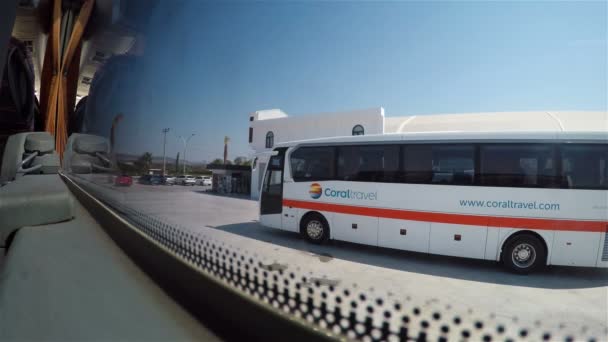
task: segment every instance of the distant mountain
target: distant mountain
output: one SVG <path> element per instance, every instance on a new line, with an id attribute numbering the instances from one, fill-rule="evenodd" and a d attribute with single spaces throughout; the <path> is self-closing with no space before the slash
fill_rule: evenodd
<path id="1" fill-rule="evenodd" d="M 140 155 L 129 154 L 123 153 L 117 153 L 117 159 L 122 162 L 134 162 L 139 159 Z M 205 162 L 197 161 L 192 161 L 188 160 L 187 163 L 190 166 L 198 166 L 205 165 Z M 153 164 L 162 164 L 163 160 L 162 155 L 161 157 L 153 156 L 152 161 Z M 166 159 L 166 165 L 175 165 L 175 158 L 167 156 Z M 180 158 L 180 165 L 184 160 Z"/>
<path id="2" fill-rule="evenodd" d="M 139 156 L 138 155 L 126 154 L 122 153 L 118 153 L 117 152 L 116 157 L 119 161 L 133 161 L 137 160 Z"/>

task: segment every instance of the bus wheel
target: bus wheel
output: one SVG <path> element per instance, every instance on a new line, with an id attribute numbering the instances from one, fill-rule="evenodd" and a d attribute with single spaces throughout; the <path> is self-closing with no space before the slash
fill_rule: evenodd
<path id="1" fill-rule="evenodd" d="M 505 266 L 515 273 L 520 274 L 528 274 L 544 266 L 546 259 L 546 252 L 543 243 L 536 237 L 530 234 L 522 234 L 515 237 L 508 242 L 502 253 L 502 260 Z"/>
<path id="2" fill-rule="evenodd" d="M 320 244 L 324 242 L 328 239 L 329 235 L 329 227 L 324 217 L 319 214 L 313 213 L 306 215 L 302 222 L 301 231 L 305 238 L 309 241 L 316 244 Z"/>

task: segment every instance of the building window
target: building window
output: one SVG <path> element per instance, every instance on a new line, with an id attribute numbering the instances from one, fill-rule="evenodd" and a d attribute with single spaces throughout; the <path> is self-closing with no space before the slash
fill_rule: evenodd
<path id="1" fill-rule="evenodd" d="M 249 143 L 252 143 L 253 139 L 253 128 L 251 127 L 249 127 Z"/>
<path id="2" fill-rule="evenodd" d="M 265 147 L 268 148 L 272 148 L 274 144 L 274 135 L 272 131 L 269 131 L 266 135 Z"/>
<path id="3" fill-rule="evenodd" d="M 364 129 L 362 125 L 355 125 L 352 130 L 352 134 L 353 136 L 364 135 Z"/>

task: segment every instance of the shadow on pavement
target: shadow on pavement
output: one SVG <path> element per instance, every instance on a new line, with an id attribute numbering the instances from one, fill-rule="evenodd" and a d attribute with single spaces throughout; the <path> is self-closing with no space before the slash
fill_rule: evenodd
<path id="1" fill-rule="evenodd" d="M 222 194 L 210 191 L 211 190 L 202 190 L 200 191 L 193 191 L 193 192 L 201 194 L 219 197 L 233 198 L 238 199 L 253 201 L 257 201 L 252 199 L 251 199 L 249 195 L 241 194 L 231 194 L 233 193 L 227 194 Z"/>
<path id="2" fill-rule="evenodd" d="M 332 241 L 325 245 L 317 245 L 311 244 L 300 238 L 300 234 L 264 227 L 255 222 L 242 223 L 210 227 L 242 236 L 294 249 L 313 253 L 317 255 L 322 262 L 330 262 L 334 258 L 380 267 L 403 271 L 472 281 L 537 288 L 558 289 L 569 289 L 603 287 L 608 285 L 608 269 L 551 266 L 538 273 L 525 276 L 517 275 L 510 273 L 496 262 L 425 254 L 356 244 L 338 241 Z"/>

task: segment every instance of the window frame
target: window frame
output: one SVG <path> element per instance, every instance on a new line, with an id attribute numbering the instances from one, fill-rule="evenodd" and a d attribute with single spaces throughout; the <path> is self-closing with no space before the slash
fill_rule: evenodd
<path id="1" fill-rule="evenodd" d="M 361 136 L 365 135 L 365 131 L 364 126 L 360 124 L 357 124 L 353 126 L 351 130 L 351 135 L 354 136 Z M 355 134 L 355 130 L 357 129 L 360 128 L 361 130 L 360 134 Z"/>
<path id="2" fill-rule="evenodd" d="M 274 146 L 274 135 L 273 131 L 268 131 L 265 137 L 265 148 L 273 148 Z"/>

